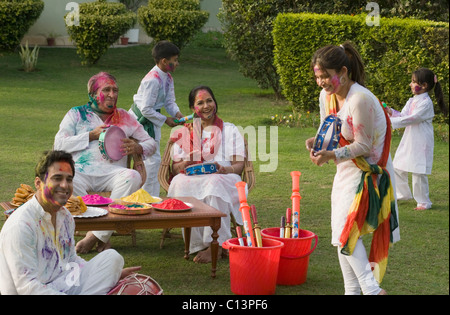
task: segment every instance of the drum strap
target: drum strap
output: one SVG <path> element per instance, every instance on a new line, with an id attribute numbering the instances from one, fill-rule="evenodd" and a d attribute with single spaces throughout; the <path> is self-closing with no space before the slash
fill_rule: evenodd
<path id="1" fill-rule="evenodd" d="M 155 138 L 154 124 L 149 120 L 145 117 L 143 115 L 135 103 L 133 103 L 131 107 L 132 111 L 134 112 L 137 117 L 138 122 L 141 123 L 141 124 L 150 136 L 150 137 Z M 160 109 L 156 109 L 156 111 L 160 113 L 161 111 Z"/>
<path id="2" fill-rule="evenodd" d="M 398 227 L 393 188 L 389 174 L 386 169 L 386 165 L 389 156 L 391 140 L 391 122 L 380 101 L 385 116 L 386 122 L 386 133 L 382 156 L 377 164 L 369 164 L 366 159 L 361 156 L 352 160 L 357 167 L 362 170 L 361 180 L 347 215 L 347 219 L 339 240 L 342 245 L 341 253 L 345 255 L 352 255 L 354 249 L 357 241 L 362 235 L 373 233 L 372 242 L 369 257 L 374 275 L 376 279 L 380 284 L 386 271 L 388 256 L 388 251 L 393 240 L 393 236 L 392 232 Z M 327 98 L 327 112 L 336 113 L 335 100 L 334 94 Z M 343 146 L 348 145 L 349 143 L 341 134 L 340 145 Z"/>

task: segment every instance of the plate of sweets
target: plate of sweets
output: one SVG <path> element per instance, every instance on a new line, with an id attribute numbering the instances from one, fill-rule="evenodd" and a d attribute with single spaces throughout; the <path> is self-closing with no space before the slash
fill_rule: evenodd
<path id="1" fill-rule="evenodd" d="M 97 194 L 94 194 L 90 195 L 86 195 L 82 197 L 81 197 L 86 205 L 91 206 L 104 206 L 108 205 L 113 202 L 113 199 L 101 196 Z"/>
<path id="2" fill-rule="evenodd" d="M 73 216 L 75 218 L 90 218 L 102 216 L 108 214 L 108 211 L 105 209 L 94 207 L 90 207 L 86 205 L 82 199 L 82 197 L 78 196 L 76 197 L 72 195 L 69 199 L 65 205 L 65 206 L 70 212 Z"/>
<path id="3" fill-rule="evenodd" d="M 130 215 L 139 215 L 146 214 L 151 212 L 152 207 L 150 204 L 134 202 L 118 201 L 115 202 L 110 204 L 109 204 L 108 208 L 110 212 L 115 214 Z"/>
<path id="4" fill-rule="evenodd" d="M 171 198 L 169 198 L 160 203 L 152 204 L 152 207 L 156 210 L 166 212 L 175 212 L 190 211 L 193 207 L 192 203 L 183 202 L 177 199 Z"/>

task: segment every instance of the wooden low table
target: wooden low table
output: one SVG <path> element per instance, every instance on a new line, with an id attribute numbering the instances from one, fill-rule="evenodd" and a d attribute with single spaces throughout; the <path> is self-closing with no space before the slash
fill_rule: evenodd
<path id="1" fill-rule="evenodd" d="M 142 215 L 124 215 L 109 213 L 104 216 L 92 218 L 75 218 L 76 230 L 80 231 L 113 230 L 125 234 L 137 229 L 177 228 L 184 228 L 185 244 L 185 253 L 184 258 L 189 260 L 189 250 L 191 227 L 211 226 L 212 230 L 212 239 L 211 248 L 212 262 L 211 277 L 215 278 L 216 274 L 217 258 L 218 249 L 219 245 L 217 241 L 218 235 L 218 231 L 221 225 L 221 217 L 225 217 L 226 215 L 214 208 L 192 197 L 177 197 L 177 199 L 193 204 L 192 210 L 183 212 L 163 212 L 152 209 L 151 213 Z M 16 208 L 8 202 L 2 202 L 0 205 L 6 210 Z"/>

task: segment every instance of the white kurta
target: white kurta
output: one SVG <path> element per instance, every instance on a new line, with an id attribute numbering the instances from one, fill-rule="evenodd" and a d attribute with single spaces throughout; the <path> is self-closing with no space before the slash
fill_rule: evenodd
<path id="1" fill-rule="evenodd" d="M 353 201 L 359 184 L 361 180 L 362 171 L 355 165 L 351 159 L 362 155 L 371 164 L 376 164 L 381 157 L 383 149 L 386 130 L 386 119 L 382 108 L 379 103 L 378 99 L 367 89 L 356 83 L 351 86 L 344 103 L 337 115 L 342 120 L 341 134 L 351 143 L 348 145 L 335 150 L 337 165 L 337 171 L 334 179 L 332 191 L 332 207 L 331 218 L 332 238 L 331 243 L 336 246 L 341 246 L 339 239 L 346 222 L 348 212 Z M 320 95 L 320 106 L 321 120 L 324 120 L 325 116 L 326 93 L 323 89 Z M 395 189 L 394 174 L 391 157 L 389 156 L 386 168 L 391 175 L 391 182 Z M 394 242 L 399 241 L 399 229 L 394 230 Z"/>
<path id="2" fill-rule="evenodd" d="M 166 116 L 156 111 L 165 108 L 169 115 L 174 117 L 179 110 L 175 97 L 173 79 L 171 75 L 161 70 L 158 66 L 154 66 L 142 80 L 137 92 L 133 97 L 134 102 L 142 113 L 142 115 L 154 124 L 155 140 L 159 141 L 161 137 L 161 129 L 167 118 Z M 134 113 L 131 108 L 128 112 L 136 118 Z"/>
<path id="3" fill-rule="evenodd" d="M 71 108 L 61 122 L 59 130 L 55 137 L 54 149 L 59 150 L 63 150 L 72 154 L 75 164 L 76 172 L 84 173 L 93 176 L 103 176 L 115 173 L 127 167 L 127 155 L 117 161 L 111 161 L 103 158 L 99 149 L 99 145 L 98 140 L 89 141 L 89 132 L 93 130 L 100 125 L 104 124 L 101 118 L 93 112 L 89 105 L 85 105 Z M 143 147 L 144 156 L 148 156 L 154 153 L 156 149 L 156 143 L 147 133 L 143 128 L 141 124 L 124 109 L 118 108 L 117 112 L 120 119 L 114 124 L 122 129 L 128 138 L 132 137 L 138 140 L 140 145 Z"/>
<path id="4" fill-rule="evenodd" d="M 89 262 L 77 256 L 75 249 L 74 229 L 75 225 L 73 217 L 67 209 L 63 208 L 57 212 L 56 223 L 56 228 L 53 227 L 50 214 L 43 209 L 34 196 L 31 200 L 14 211 L 5 223 L 0 233 L 0 291 L 2 295 L 11 294 L 105 294 L 118 282 L 123 265 L 123 258 L 115 252 L 111 252 L 104 255 L 100 254 Z M 89 277 L 83 276 L 83 270 L 89 270 Z"/>
<path id="5" fill-rule="evenodd" d="M 157 66 L 154 66 L 142 80 L 137 92 L 133 97 L 134 102 L 144 117 L 153 123 L 155 138 L 157 145 L 157 151 L 152 156 L 145 160 L 145 164 L 147 173 L 147 179 L 143 188 L 153 196 L 159 196 L 160 190 L 160 186 L 157 177 L 161 161 L 160 150 L 161 129 L 167 118 L 166 116 L 156 111 L 163 108 L 174 118 L 179 110 L 175 97 L 173 77 L 170 74 L 163 71 Z M 133 117 L 137 117 L 131 108 L 129 112 Z"/>
<path id="6" fill-rule="evenodd" d="M 394 168 L 402 171 L 420 174 L 431 174 L 433 161 L 434 141 L 434 134 L 432 122 L 434 115 L 434 110 L 432 101 L 427 92 L 410 98 L 400 113 L 395 112 L 391 118 L 392 129 L 405 128 L 404 133 L 394 157 Z"/>
<path id="7" fill-rule="evenodd" d="M 221 227 L 219 231 L 218 241 L 220 245 L 225 241 L 231 237 L 230 226 L 230 218 L 229 214 L 232 213 L 239 224 L 242 224 L 242 217 L 239 211 L 239 199 L 237 189 L 235 184 L 243 179 L 237 174 L 212 174 L 188 176 L 184 174 L 178 174 L 173 178 L 169 188 L 168 197 L 177 197 L 192 196 L 223 212 L 227 217 L 221 218 Z M 245 146 L 243 138 L 236 126 L 225 121 L 222 134 L 222 143 L 213 159 L 205 162 L 217 162 L 221 165 L 226 166 L 231 166 L 231 159 L 233 155 L 245 157 Z M 191 253 L 204 249 L 209 246 L 212 240 L 211 236 L 212 230 L 208 227 L 203 228 L 192 228 L 191 232 L 190 249 Z M 173 146 L 173 159 L 188 159 L 188 154 L 175 143 Z M 203 130 L 202 139 L 209 139 L 212 135 L 208 132 Z"/>

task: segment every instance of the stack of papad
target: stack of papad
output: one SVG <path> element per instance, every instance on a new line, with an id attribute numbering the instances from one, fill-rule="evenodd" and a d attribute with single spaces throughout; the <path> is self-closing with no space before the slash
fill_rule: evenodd
<path id="1" fill-rule="evenodd" d="M 87 208 L 86 204 L 84 202 L 80 196 L 76 197 L 72 195 L 67 202 L 65 206 L 71 213 L 73 215 L 80 215 L 85 212 L 86 212 Z"/>
<path id="2" fill-rule="evenodd" d="M 16 189 L 15 195 L 12 199 L 11 204 L 15 206 L 19 206 L 23 204 L 29 200 L 33 197 L 35 193 L 34 189 L 30 186 L 26 184 L 20 184 L 20 187 Z"/>

